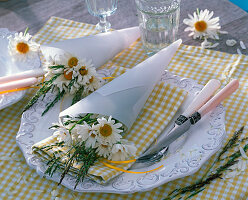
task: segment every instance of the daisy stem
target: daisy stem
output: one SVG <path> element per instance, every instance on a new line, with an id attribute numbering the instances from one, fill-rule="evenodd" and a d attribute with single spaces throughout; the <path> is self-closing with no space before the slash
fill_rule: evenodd
<path id="1" fill-rule="evenodd" d="M 198 7 L 196 10 L 198 16 L 200 16 L 200 12 Z"/>
<path id="2" fill-rule="evenodd" d="M 29 27 L 27 27 L 24 32 L 24 36 L 26 36 L 27 32 L 28 34 Z"/>
<path id="3" fill-rule="evenodd" d="M 92 114 L 88 114 L 86 115 L 81 119 L 74 124 L 69 130 L 70 133 L 74 127 L 78 124 L 80 124 L 84 121 L 88 119 Z"/>

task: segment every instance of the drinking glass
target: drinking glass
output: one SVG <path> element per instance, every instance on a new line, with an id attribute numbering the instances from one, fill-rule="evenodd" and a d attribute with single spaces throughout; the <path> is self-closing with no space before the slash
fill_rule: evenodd
<path id="1" fill-rule="evenodd" d="M 135 0 L 138 12 L 139 22 L 139 26 L 141 34 L 141 38 L 143 46 L 149 56 L 157 52 L 167 46 L 173 42 L 177 39 L 177 35 L 179 23 L 180 9 L 180 0 Z"/>
<path id="2" fill-rule="evenodd" d="M 91 15 L 99 17 L 100 21 L 99 22 L 96 26 L 99 31 L 102 32 L 106 32 L 110 29 L 111 25 L 106 19 L 106 17 L 111 15 L 114 14 L 117 8 L 117 4 L 118 0 L 85 0 L 87 5 L 88 10 Z"/>

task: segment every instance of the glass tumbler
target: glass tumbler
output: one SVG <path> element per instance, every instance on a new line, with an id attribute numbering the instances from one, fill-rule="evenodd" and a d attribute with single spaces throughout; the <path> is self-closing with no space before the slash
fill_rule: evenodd
<path id="1" fill-rule="evenodd" d="M 96 25 L 98 30 L 101 32 L 105 32 L 109 30 L 111 26 L 111 25 L 106 19 L 106 17 L 111 15 L 115 12 L 117 8 L 117 4 L 118 0 L 85 0 L 88 10 L 91 15 L 99 17 L 100 20 L 98 24 Z"/>
<path id="2" fill-rule="evenodd" d="M 137 8 L 139 20 L 139 26 L 141 34 L 142 43 L 148 55 L 151 55 L 157 52 L 167 46 L 173 42 L 177 39 L 177 35 L 179 23 L 180 9 L 180 0 L 135 0 Z"/>

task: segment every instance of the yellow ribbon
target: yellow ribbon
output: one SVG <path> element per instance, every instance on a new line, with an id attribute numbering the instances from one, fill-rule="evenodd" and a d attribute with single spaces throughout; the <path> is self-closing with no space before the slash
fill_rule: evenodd
<path id="1" fill-rule="evenodd" d="M 116 77 L 102 77 L 103 80 L 110 79 L 114 79 Z"/>
<path id="2" fill-rule="evenodd" d="M 140 172 L 131 171 L 122 169 L 123 168 L 116 167 L 107 163 L 103 162 L 101 162 L 101 163 L 110 168 L 120 171 L 127 173 L 138 174 L 149 173 L 157 170 L 163 167 L 165 165 L 162 165 L 154 169 L 148 171 Z"/>
<path id="3" fill-rule="evenodd" d="M 30 87 L 25 87 L 21 88 L 8 90 L 2 91 L 0 93 L 1 94 L 14 92 L 19 91 L 25 90 L 31 88 L 40 88 L 37 86 L 28 86 Z"/>
<path id="4" fill-rule="evenodd" d="M 118 161 L 105 160 L 108 161 L 106 162 L 117 164 L 124 164 L 134 162 L 136 161 L 136 159 L 132 159 L 132 160 Z"/>

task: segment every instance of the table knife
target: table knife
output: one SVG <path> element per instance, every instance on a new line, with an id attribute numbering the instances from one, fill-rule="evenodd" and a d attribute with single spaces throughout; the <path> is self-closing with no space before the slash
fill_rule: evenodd
<path id="1" fill-rule="evenodd" d="M 190 129 L 191 125 L 192 125 L 196 123 L 206 114 L 212 110 L 225 99 L 238 89 L 239 85 L 239 80 L 235 79 L 231 81 L 222 89 L 212 98 L 197 111 L 190 116 L 182 125 L 176 127 L 172 130 L 170 134 L 164 137 L 163 140 L 160 140 L 157 145 L 160 146 L 160 150 L 158 151 L 155 150 L 150 152 L 151 153 L 142 156 L 137 159 L 136 162 L 145 162 L 150 160 L 148 159 L 153 157 L 161 151 L 166 148 L 174 141 Z M 163 153 L 166 154 L 166 153 L 167 152 Z"/>

